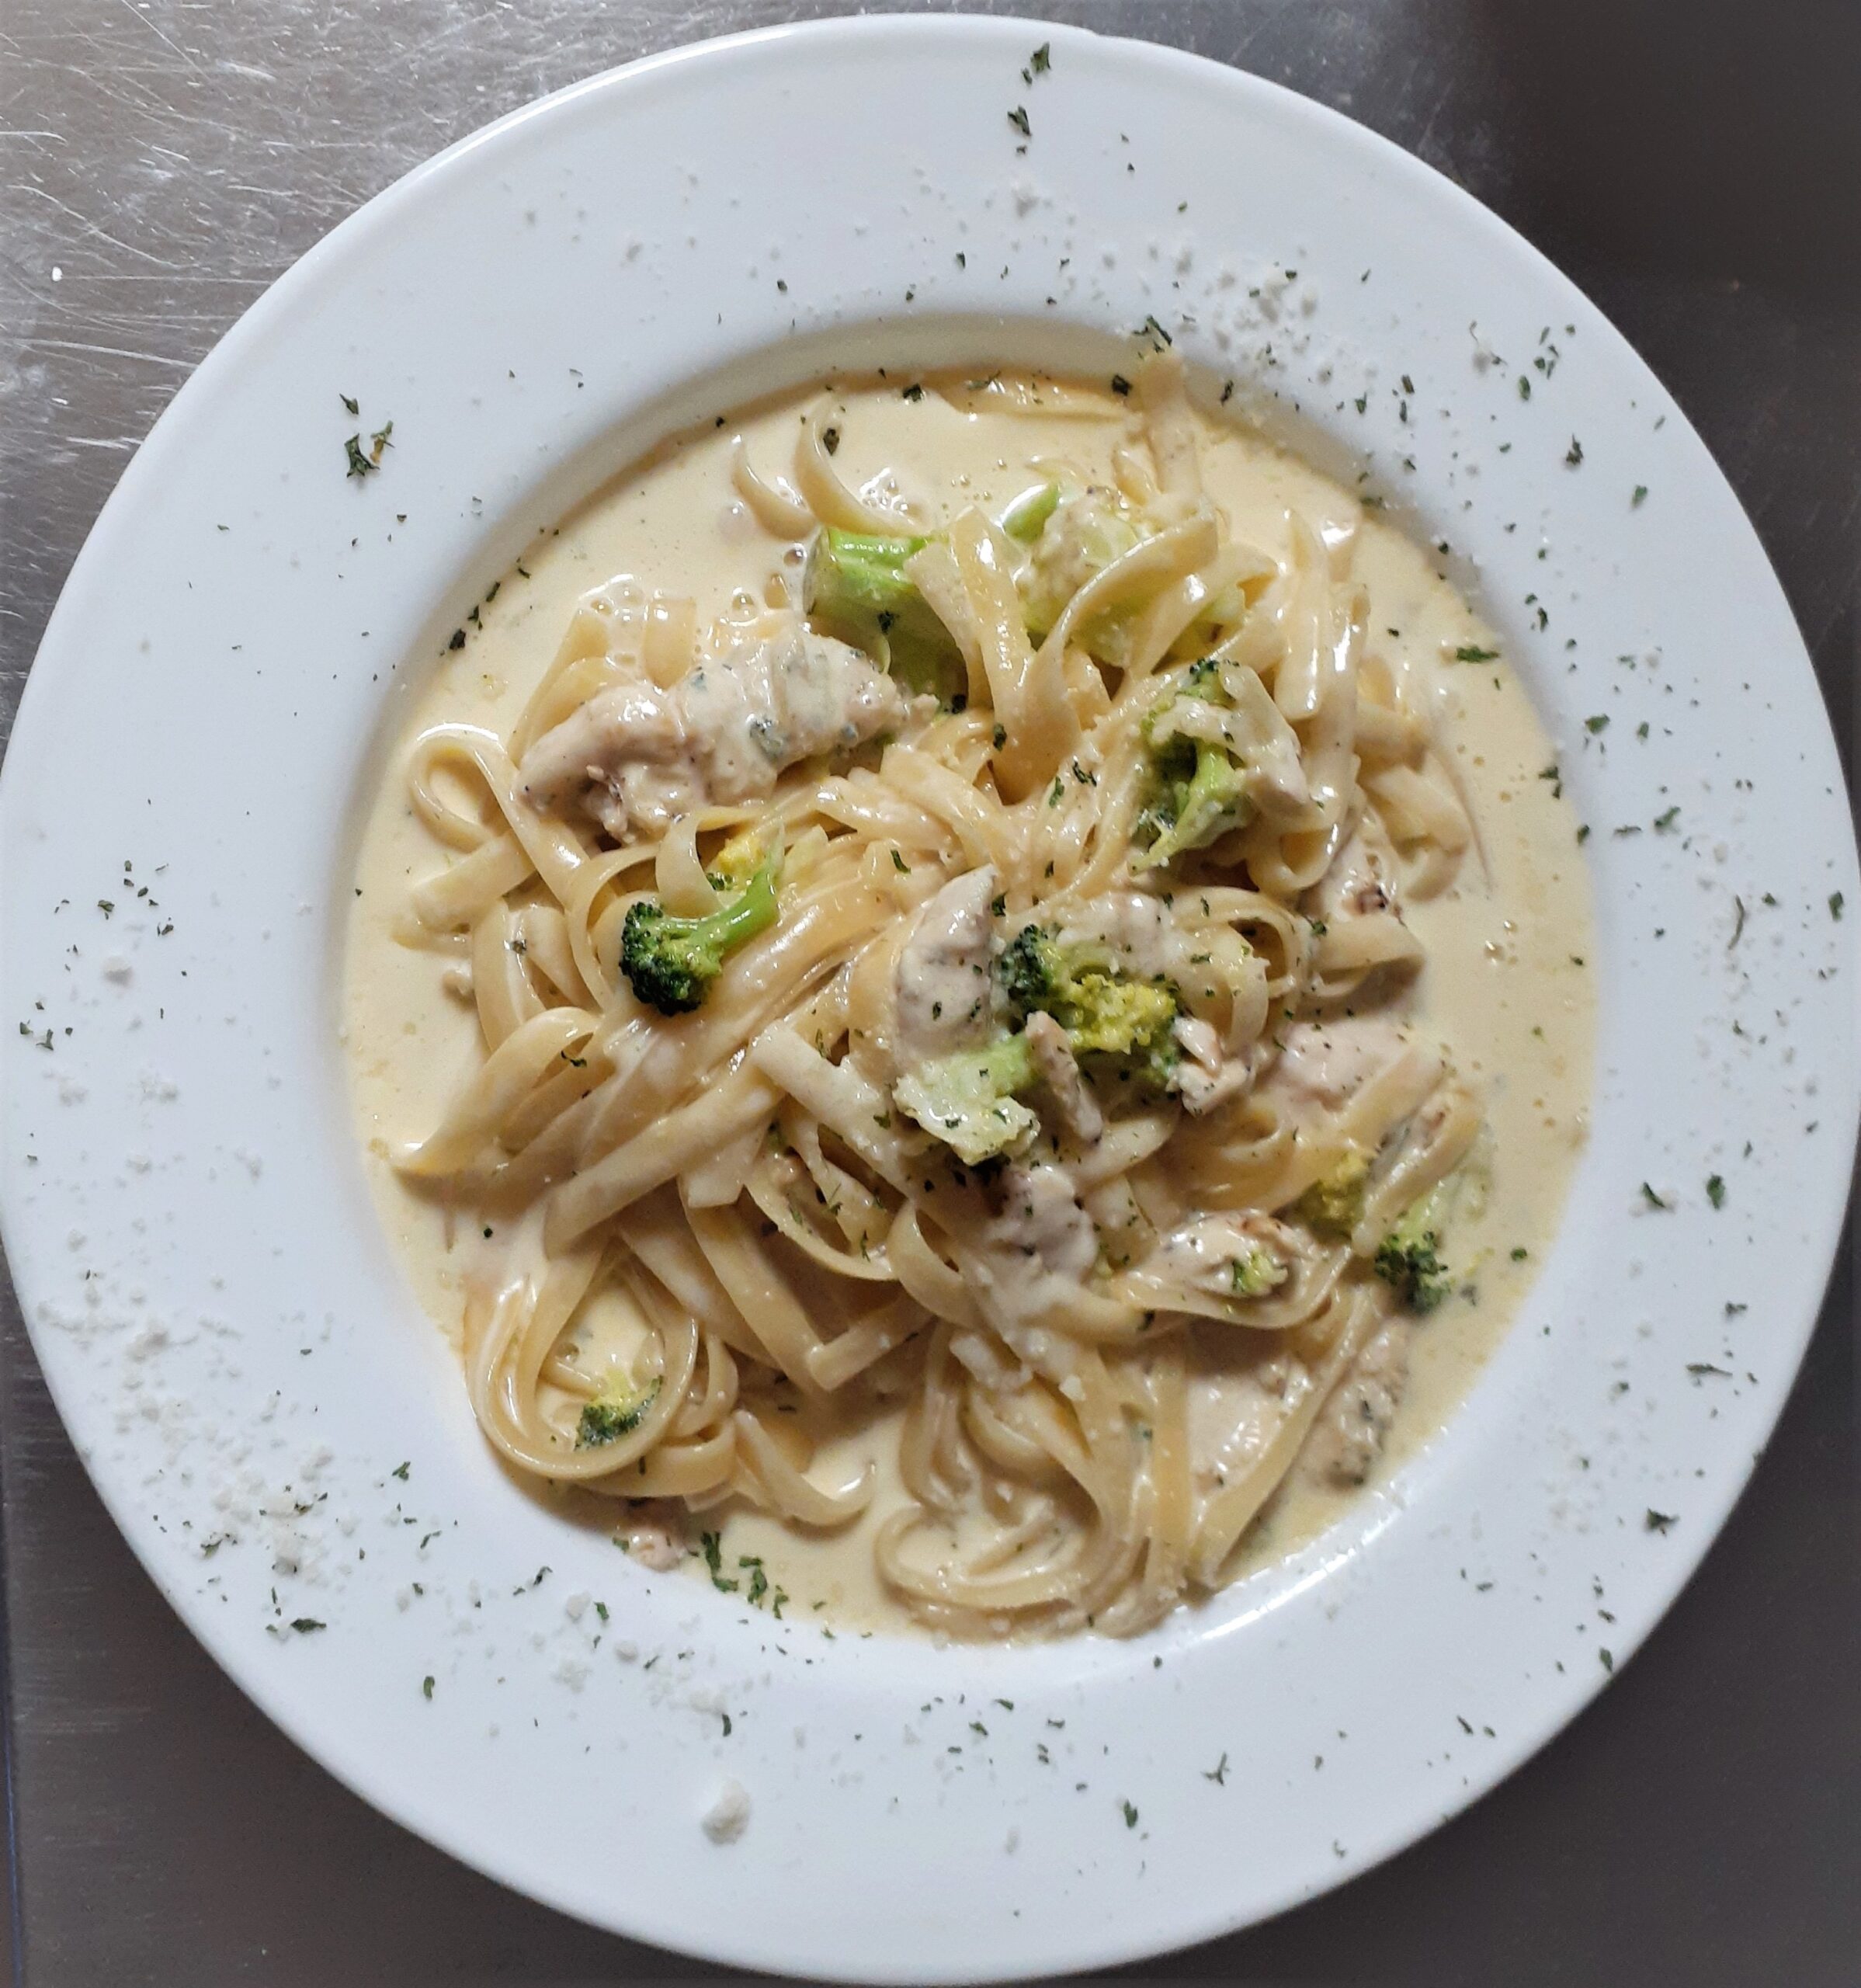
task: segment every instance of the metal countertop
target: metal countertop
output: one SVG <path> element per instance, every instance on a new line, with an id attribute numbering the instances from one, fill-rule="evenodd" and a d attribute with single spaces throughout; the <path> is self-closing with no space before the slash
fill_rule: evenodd
<path id="1" fill-rule="evenodd" d="M 1661 0 L 1076 0 L 1013 8 L 1184 46 L 1288 84 L 1368 123 L 1466 185 L 1567 269 L 1638 346 L 1701 429 L 1755 520 L 1809 641 L 1852 777 L 1861 541 L 1861 9 L 1809 1 Z M 745 26 L 847 8 L 721 0 L 0 0 L 0 739 L 60 585 L 103 499 L 160 408 L 234 318 L 307 247 L 370 195 L 445 144 L 527 99 L 644 52 Z M 1639 1656 L 1568 1733 L 1474 1810 L 1353 1885 L 1263 1927 L 1138 1972 L 1158 1979 L 1458 1984 L 1852 1983 L 1861 1941 L 1861 1543 L 1852 1247 L 1845 1247 L 1814 1345 L 1771 1451 L 1706 1566 Z M 531 1983 L 710 1978 L 715 1971 L 599 1934 L 500 1889 L 379 1818 L 300 1755 L 239 1695 L 171 1615 L 102 1510 L 49 1403 L 9 1287 L 0 1278 L 0 1507 L 11 1882 L 0 1903 L 17 1977 L 30 1983 Z"/>

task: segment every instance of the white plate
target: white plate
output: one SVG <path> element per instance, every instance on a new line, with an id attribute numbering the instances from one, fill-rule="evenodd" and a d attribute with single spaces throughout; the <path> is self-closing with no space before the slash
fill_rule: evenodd
<path id="1" fill-rule="evenodd" d="M 1112 1962 L 1228 1930 L 1334 1885 L 1452 1814 L 1543 1742 L 1629 1656 L 1707 1546 L 1770 1431 L 1818 1305 L 1843 1204 L 1857 1105 L 1851 989 L 1861 896 L 1835 752 L 1798 635 L 1754 536 L 1695 434 L 1620 339 L 1554 269 L 1447 182 L 1345 120 L 1257 80 L 1166 50 L 1020 23 L 923 18 L 835 23 L 688 50 L 595 81 L 492 127 L 376 200 L 279 283 L 198 370 L 125 475 L 73 573 L 29 683 L 0 797 L 5 1238 L 39 1354 L 74 1441 L 149 1573 L 236 1681 L 306 1749 L 388 1814 L 498 1878 L 598 1924 L 717 1958 L 867 1980 L 995 1976 Z M 1602 1017 L 1593 1136 L 1560 1241 L 1519 1324 L 1457 1420 L 1343 1532 L 1137 1643 L 946 1651 L 771 1625 L 682 1578 L 655 1580 L 505 1479 L 477 1437 L 451 1357 L 401 1286 L 359 1180 L 337 1041 L 333 977 L 356 807 L 396 696 L 525 539 L 675 415 L 737 398 L 747 354 L 772 378 L 844 357 L 1039 354 L 1070 327 L 1125 331 L 1153 313 L 1255 406 L 1300 409 L 1309 447 L 1374 468 L 1426 536 L 1453 544 L 1547 721 L 1592 839 Z M 345 480 L 343 393 L 395 431 L 381 474 Z M 713 1846 L 699 1819 L 727 1776 L 753 1804 L 741 1840 Z"/>

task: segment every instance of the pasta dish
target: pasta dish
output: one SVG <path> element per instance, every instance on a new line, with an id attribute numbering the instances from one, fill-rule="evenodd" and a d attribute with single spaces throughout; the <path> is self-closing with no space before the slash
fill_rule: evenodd
<path id="1" fill-rule="evenodd" d="M 957 1635 L 1138 1632 L 1234 1577 L 1270 1521 L 1370 1475 L 1439 1338 L 1417 1434 L 1439 1416 L 1530 1277 L 1580 1138 L 1589 1046 L 1585 881 L 1554 763 L 1498 646 L 1425 555 L 1346 492 L 1230 420 L 1168 350 L 1104 382 L 1012 373 L 843 380 L 675 437 L 522 560 L 468 619 L 416 712 L 365 836 L 349 948 L 349 1027 L 378 1197 L 428 1305 L 457 1336 L 477 1421 L 516 1472 L 600 1496 L 623 1542 L 651 1565 L 687 1562 L 742 1600 L 791 1612 L 847 1580 L 884 1607 Z"/>

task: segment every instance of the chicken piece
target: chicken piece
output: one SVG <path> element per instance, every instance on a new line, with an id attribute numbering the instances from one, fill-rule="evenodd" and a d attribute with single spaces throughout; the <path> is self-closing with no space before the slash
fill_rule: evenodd
<path id="1" fill-rule="evenodd" d="M 1335 1110 L 1363 1083 L 1401 1055 L 1410 1045 L 1401 1029 L 1392 1023 L 1371 1016 L 1322 1022 L 1300 1022 L 1286 1027 L 1279 1038 L 1281 1052 L 1269 1081 L 1300 1107 Z"/>
<path id="2" fill-rule="evenodd" d="M 1104 1133 L 1103 1115 L 1084 1079 L 1065 1030 L 1052 1016 L 1038 1010 L 1028 1017 L 1024 1032 L 1031 1062 L 1053 1102 L 1055 1112 L 1067 1130 L 1082 1145 L 1095 1145 Z"/>
<path id="3" fill-rule="evenodd" d="M 540 808 L 556 808 L 577 795 L 616 841 L 636 826 L 661 831 L 675 815 L 711 803 L 736 805 L 768 797 L 784 768 L 809 758 L 859 745 L 903 721 L 906 704 L 898 688 L 856 648 L 814 633 L 793 612 L 777 610 L 745 624 L 721 624 L 710 652 L 668 690 L 633 676 L 599 693 L 533 744 L 519 768 L 526 796 Z"/>
<path id="4" fill-rule="evenodd" d="M 1363 1482 L 1381 1451 L 1406 1387 L 1413 1322 L 1406 1315 L 1393 1316 L 1368 1343 L 1323 1406 L 1309 1439 L 1304 1462 L 1313 1474 L 1341 1486 Z"/>
<path id="5" fill-rule="evenodd" d="M 896 977 L 897 1031 L 894 1051 L 900 1069 L 908 1069 L 980 1043 L 990 1033 L 990 961 L 994 923 L 991 906 L 998 887 L 994 867 L 984 866 L 952 879 L 924 904 L 899 957 Z"/>
<path id="6" fill-rule="evenodd" d="M 1252 1080 L 1255 1061 L 1251 1048 L 1233 1058 L 1224 1056 L 1218 1033 L 1210 1023 L 1192 1016 L 1179 1016 L 1172 1031 L 1185 1054 L 1173 1076 L 1172 1087 L 1192 1115 L 1203 1116 L 1245 1092 Z"/>
<path id="7" fill-rule="evenodd" d="M 526 798 L 540 808 L 554 809 L 576 795 L 584 796 L 589 810 L 617 841 L 623 839 L 630 821 L 661 825 L 701 803 L 703 795 L 675 690 L 662 689 L 644 677 L 625 680 L 595 695 L 533 743 L 518 768 Z"/>
<path id="8" fill-rule="evenodd" d="M 984 1318 L 1017 1361 L 1053 1383 L 1070 1399 L 1082 1399 L 1084 1385 L 1078 1373 L 1082 1349 L 1066 1328 L 1083 1301 L 1099 1256 L 1098 1232 L 1068 1171 L 1061 1166 L 1044 1162 L 1007 1165 L 1002 1176 L 999 1211 L 981 1226 L 974 1239 L 974 1254 L 966 1274 Z"/>
<path id="9" fill-rule="evenodd" d="M 701 660 L 677 686 L 686 725 L 712 800 L 734 803 L 768 795 L 780 770 L 803 759 L 855 746 L 902 722 L 906 703 L 898 686 L 854 647 L 815 634 L 794 613 L 783 611 L 764 615 L 739 631 L 720 655 Z"/>
<path id="10" fill-rule="evenodd" d="M 1004 1174 L 1002 1211 L 990 1225 L 989 1240 L 1005 1254 L 1023 1259 L 1032 1271 L 1080 1281 L 1092 1270 L 1098 1256 L 1097 1237 L 1092 1221 L 1080 1201 L 1071 1176 L 1061 1166 L 1038 1163 L 1031 1166 L 1011 1166 Z"/>

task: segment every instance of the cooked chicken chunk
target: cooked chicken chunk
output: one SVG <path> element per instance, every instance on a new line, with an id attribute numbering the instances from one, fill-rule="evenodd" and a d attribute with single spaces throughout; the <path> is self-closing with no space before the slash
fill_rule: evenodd
<path id="1" fill-rule="evenodd" d="M 553 808 L 578 795 L 609 834 L 620 839 L 634 825 L 661 829 L 676 815 L 710 803 L 737 804 L 767 797 L 782 770 L 803 759 L 861 744 L 904 718 L 905 705 L 898 688 L 854 648 L 811 632 L 793 613 L 776 610 L 748 624 L 724 624 L 689 673 L 668 690 L 640 676 L 599 693 L 531 746 L 519 768 L 526 796 L 539 806 Z"/>
<path id="2" fill-rule="evenodd" d="M 902 721 L 905 701 L 898 686 L 854 647 L 809 631 L 798 617 L 786 612 L 766 615 L 737 634 L 720 654 L 700 662 L 677 687 L 683 701 L 685 720 L 713 798 L 734 801 L 768 794 L 781 770 L 802 759 L 857 746 Z"/>
<path id="3" fill-rule="evenodd" d="M 1102 1137 L 1105 1125 L 1102 1114 L 1085 1080 L 1065 1030 L 1051 1015 L 1038 1011 L 1029 1016 L 1024 1030 L 1030 1059 L 1044 1086 L 1062 1124 L 1083 1146 L 1094 1144 Z"/>
<path id="4" fill-rule="evenodd" d="M 1406 1386 L 1412 1321 L 1404 1315 L 1393 1316 L 1370 1341 L 1322 1407 L 1311 1436 L 1304 1463 L 1314 1474 L 1342 1485 L 1362 1483 L 1381 1450 Z"/>
<path id="5" fill-rule="evenodd" d="M 1060 1166 L 1039 1164 L 1010 1166 L 1004 1176 L 1002 1211 L 990 1225 L 989 1241 L 1006 1254 L 1023 1259 L 1033 1270 L 1078 1281 L 1092 1269 L 1097 1256 L 1097 1236 L 1069 1173 Z"/>
<path id="6" fill-rule="evenodd" d="M 1346 1017 L 1335 1021 L 1297 1023 L 1287 1027 L 1279 1037 L 1281 1053 L 1270 1080 L 1300 1106 L 1334 1110 L 1366 1080 L 1393 1062 L 1409 1046 L 1401 1030 L 1392 1023 L 1374 1017 Z"/>
<path id="7" fill-rule="evenodd" d="M 539 807 L 552 809 L 578 794 L 585 795 L 589 809 L 619 839 L 632 819 L 660 825 L 700 804 L 703 797 L 676 690 L 661 689 L 643 676 L 615 685 L 589 700 L 532 745 L 518 768 L 526 797 Z"/>
<path id="8" fill-rule="evenodd" d="M 986 865 L 952 879 L 923 905 L 899 957 L 896 979 L 897 1037 L 894 1048 L 899 1067 L 907 1069 L 977 1043 L 990 1033 L 990 949 L 994 930 L 991 905 L 998 888 L 995 870 Z"/>
<path id="9" fill-rule="evenodd" d="M 1171 1292 L 1177 1301 L 1172 1308 L 1196 1312 L 1197 1296 L 1231 1298 L 1264 1295 L 1285 1283 L 1303 1246 L 1296 1232 L 1269 1215 L 1251 1211 L 1203 1213 L 1192 1216 L 1161 1238 L 1157 1248 L 1139 1267 L 1144 1276 Z"/>
<path id="10" fill-rule="evenodd" d="M 1224 1055 L 1218 1034 L 1209 1022 L 1184 1015 L 1175 1022 L 1172 1033 L 1185 1054 L 1173 1076 L 1172 1087 L 1191 1114 L 1203 1115 L 1245 1091 L 1252 1079 L 1254 1057 L 1251 1048 L 1231 1058 Z"/>

